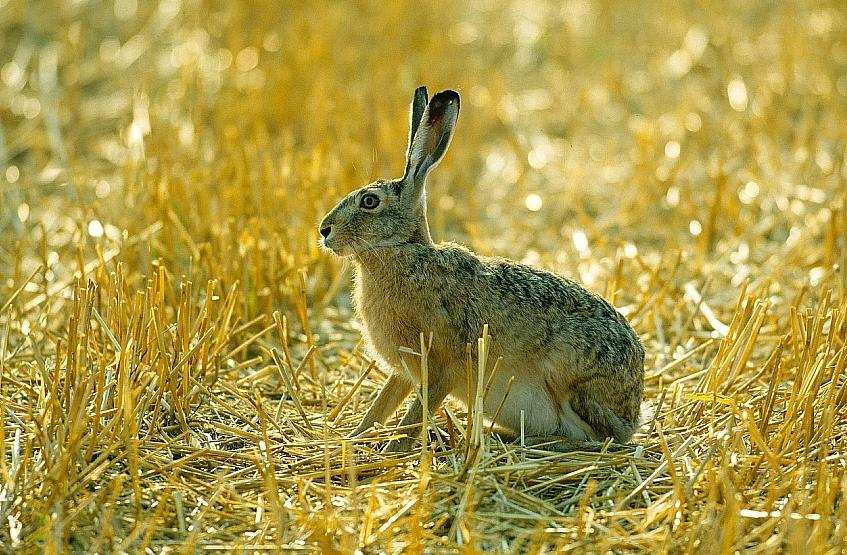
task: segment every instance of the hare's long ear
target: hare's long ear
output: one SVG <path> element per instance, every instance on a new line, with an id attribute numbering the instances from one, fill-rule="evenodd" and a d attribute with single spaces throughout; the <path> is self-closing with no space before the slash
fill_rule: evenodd
<path id="1" fill-rule="evenodd" d="M 416 129 L 414 123 L 415 113 L 419 96 L 417 91 L 412 113 L 413 124 L 406 170 L 403 180 L 403 187 L 404 193 L 408 190 L 416 195 L 420 194 L 427 174 L 443 157 L 450 143 L 458 116 L 460 104 L 458 92 L 446 90 L 436 94 L 423 111 Z"/>
<path id="2" fill-rule="evenodd" d="M 409 160 L 411 156 L 411 151 L 415 137 L 428 102 L 428 93 L 425 86 L 421 86 L 415 90 L 410 110 L 410 128 L 407 152 L 407 160 L 406 175 L 409 171 Z"/>

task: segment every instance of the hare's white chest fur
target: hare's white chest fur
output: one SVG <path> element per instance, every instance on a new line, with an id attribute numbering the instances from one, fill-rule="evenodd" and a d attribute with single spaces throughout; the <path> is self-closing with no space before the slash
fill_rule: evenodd
<path id="1" fill-rule="evenodd" d="M 424 264 L 429 268 L 426 276 L 417 274 L 414 267 L 415 259 L 406 249 L 391 249 L 396 256 L 388 268 L 381 259 L 368 259 L 367 265 L 360 265 L 356 270 L 354 293 L 354 305 L 365 327 L 366 342 L 376 356 L 386 364 L 398 369 L 411 370 L 413 379 L 418 379 L 419 367 L 417 358 L 401 355 L 400 347 L 420 352 L 420 334 L 424 333 L 426 337 L 433 332 L 433 344 L 430 358 L 443 359 L 446 350 L 457 346 L 455 340 L 447 344 L 451 334 L 442 333 L 449 328 L 449 312 L 433 289 L 442 291 L 443 276 L 432 273 L 431 261 Z"/>

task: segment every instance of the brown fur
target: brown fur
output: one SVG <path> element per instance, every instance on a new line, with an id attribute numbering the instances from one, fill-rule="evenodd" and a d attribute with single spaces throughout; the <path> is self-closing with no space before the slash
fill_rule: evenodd
<path id="1" fill-rule="evenodd" d="M 603 299 L 562 276 L 500 258 L 481 257 L 456 244 L 433 244 L 427 227 L 424 185 L 427 173 L 442 157 L 452 135 L 458 113 L 459 96 L 451 91 L 439 93 L 423 108 L 426 96 L 419 88 L 415 96 L 406 175 L 400 180 L 378 181 L 347 196 L 320 223 L 326 246 L 339 254 L 353 257 L 355 269 L 354 305 L 365 326 L 365 341 L 379 361 L 394 372 L 353 435 L 360 435 L 377 422 L 384 422 L 420 380 L 420 358 L 400 352 L 401 347 L 418 351 L 421 333 L 434 335 L 428 356 L 430 412 L 436 409 L 448 394 L 467 404 L 474 394 L 467 391 L 465 345 L 475 344 L 484 324 L 488 324 L 492 341 L 490 361 L 503 357 L 484 403 L 484 413 L 491 418 L 505 396 L 510 376 L 516 378 L 495 422 L 500 426 L 517 432 L 523 411 L 526 436 L 539 438 L 562 437 L 568 446 L 597 442 L 609 437 L 620 443 L 628 441 L 638 425 L 643 386 L 643 347 L 625 319 Z M 423 414 L 419 395 L 404 416 L 401 426 L 418 424 Z M 363 194 L 375 194 L 381 199 L 378 208 L 369 211 L 359 206 Z M 408 449 L 412 444 L 407 440 L 390 444 L 391 449 Z"/>

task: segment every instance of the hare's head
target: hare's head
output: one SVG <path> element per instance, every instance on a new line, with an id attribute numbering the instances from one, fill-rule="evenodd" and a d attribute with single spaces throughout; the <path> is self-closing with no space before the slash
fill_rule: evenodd
<path id="1" fill-rule="evenodd" d="M 319 226 L 324 245 L 338 255 L 346 256 L 410 242 L 431 242 L 426 220 L 425 181 L 429 172 L 442 159 L 452 137 L 459 111 L 459 94 L 450 90 L 439 92 L 428 102 L 426 87 L 420 87 L 415 91 L 410 112 L 410 129 L 405 173 L 402 178 L 376 181 L 349 194 L 326 215 Z"/>

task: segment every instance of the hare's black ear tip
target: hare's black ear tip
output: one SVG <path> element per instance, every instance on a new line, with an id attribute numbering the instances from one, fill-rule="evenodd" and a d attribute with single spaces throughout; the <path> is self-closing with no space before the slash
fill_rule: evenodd
<path id="1" fill-rule="evenodd" d="M 447 89 L 438 93 L 431 100 L 430 104 L 436 106 L 443 106 L 445 107 L 453 105 L 458 109 L 460 104 L 460 95 L 455 91 Z"/>
<path id="2" fill-rule="evenodd" d="M 424 104 L 428 101 L 428 92 L 426 86 L 419 86 L 414 93 L 414 97 L 415 101 L 423 101 Z"/>
<path id="3" fill-rule="evenodd" d="M 438 101 L 439 103 L 450 104 L 455 102 L 457 105 L 460 101 L 460 96 L 456 91 L 448 90 L 441 91 L 433 97 L 432 102 Z"/>

